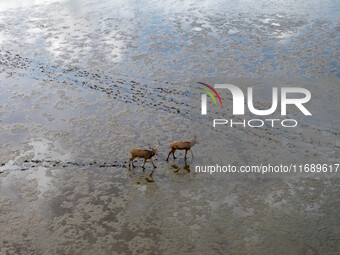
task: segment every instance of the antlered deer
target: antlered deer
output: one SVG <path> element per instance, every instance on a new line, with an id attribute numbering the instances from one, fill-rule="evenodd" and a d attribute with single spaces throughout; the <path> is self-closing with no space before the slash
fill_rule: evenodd
<path id="1" fill-rule="evenodd" d="M 154 164 L 152 160 L 152 157 L 155 155 L 157 155 L 157 149 L 156 147 L 154 148 L 148 148 L 151 150 L 149 150 L 134 148 L 130 151 L 132 156 L 130 159 L 129 163 L 129 165 L 131 161 L 132 163 L 132 167 L 134 167 L 133 162 L 134 159 L 137 158 L 143 158 L 144 160 L 143 169 L 145 169 L 145 166 L 146 160 L 150 159 L 151 162 L 154 168 L 157 168 Z"/>
<path id="2" fill-rule="evenodd" d="M 185 142 L 179 141 L 172 142 L 170 145 L 171 149 L 166 160 L 167 162 L 171 153 L 172 153 L 174 159 L 176 159 L 174 152 L 177 150 L 185 150 L 185 160 L 186 158 L 187 153 L 188 149 L 191 153 L 193 158 L 194 157 L 192 151 L 191 152 L 191 147 L 195 145 L 197 143 L 198 145 L 198 142 L 196 136 L 190 142 L 188 141 Z"/>

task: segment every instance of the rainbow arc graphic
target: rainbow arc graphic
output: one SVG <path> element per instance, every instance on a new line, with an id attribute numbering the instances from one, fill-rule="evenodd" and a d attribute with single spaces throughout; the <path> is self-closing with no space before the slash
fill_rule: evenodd
<path id="1" fill-rule="evenodd" d="M 217 97 L 221 105 L 222 107 L 223 105 L 221 99 L 219 95 L 215 89 L 211 86 L 208 84 L 200 82 L 196 82 L 210 89 Z M 217 103 L 212 93 L 208 90 L 204 88 L 198 88 L 200 89 L 207 93 L 212 99 L 214 102 L 215 106 L 217 106 Z"/>

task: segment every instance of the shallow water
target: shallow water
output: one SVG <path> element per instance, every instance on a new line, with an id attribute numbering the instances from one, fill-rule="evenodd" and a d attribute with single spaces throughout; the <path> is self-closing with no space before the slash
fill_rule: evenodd
<path id="1" fill-rule="evenodd" d="M 195 166 L 219 164 L 263 164 L 339 163 L 338 85 L 339 81 L 339 5 L 334 1 L 214 1 L 145 1 L 86 1 L 2 1 L 0 6 L 0 198 L 1 254 L 339 254 L 339 194 L 340 181 L 338 173 L 318 174 L 214 174 L 195 173 Z M 252 129 L 234 128 L 212 128 L 210 122 L 199 114 L 197 81 L 236 84 L 243 89 L 253 85 L 259 106 L 268 107 L 271 86 L 295 86 L 308 88 L 313 95 L 308 107 L 313 117 L 302 117 L 296 112 L 300 127 L 295 129 L 275 128 Z M 148 162 L 143 173 L 141 159 L 134 170 L 128 168 L 129 150 L 134 147 L 144 148 L 158 145 L 159 151 L 155 158 L 156 170 Z M 171 140 L 191 140 L 195 134 L 200 142 L 192 148 L 195 158 L 183 161 L 184 152 L 177 152 L 178 159 L 165 162 Z"/>

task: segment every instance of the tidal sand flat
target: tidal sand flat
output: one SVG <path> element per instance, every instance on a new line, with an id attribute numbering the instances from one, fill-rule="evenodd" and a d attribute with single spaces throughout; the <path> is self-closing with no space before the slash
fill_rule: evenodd
<path id="1" fill-rule="evenodd" d="M 119 1 L 97 0 L 73 1 L 56 0 L 40 1 L 15 1 L 3 0 L 0 6 L 0 254 L 251 254 L 333 255 L 340 253 L 340 234 L 339 201 L 340 183 L 339 172 L 263 174 L 253 173 L 229 173 L 209 174 L 195 171 L 198 165 L 242 165 L 339 164 L 339 53 L 340 11 L 338 1 L 252 1 L 248 0 L 226 1 Z M 235 84 L 244 91 L 252 85 L 257 108 L 270 109 L 272 87 L 303 87 L 311 92 L 312 98 L 307 107 L 312 117 L 301 115 L 301 111 L 292 108 L 287 118 L 297 118 L 297 128 L 274 127 L 249 128 L 224 126 L 212 127 L 212 117 L 201 115 L 198 82 Z M 135 168 L 129 167 L 130 149 L 157 146 L 158 154 L 152 157 L 157 169 L 148 161 L 143 172 L 143 159 L 135 159 Z M 192 147 L 193 157 L 188 152 L 188 159 L 184 161 L 184 151 L 175 151 L 177 159 L 166 160 L 172 141 L 190 141 L 195 135 L 199 143 Z M 230 119 L 232 107 L 230 93 L 221 97 L 225 108 L 217 108 L 209 101 L 208 111 Z"/>

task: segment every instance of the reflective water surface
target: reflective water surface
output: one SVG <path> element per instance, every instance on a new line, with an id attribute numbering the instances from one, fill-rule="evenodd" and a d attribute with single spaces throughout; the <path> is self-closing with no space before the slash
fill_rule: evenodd
<path id="1" fill-rule="evenodd" d="M 0 254 L 339 254 L 339 201 L 340 181 L 338 173 L 316 174 L 207 174 L 195 172 L 195 166 L 222 164 L 241 165 L 323 163 L 339 163 L 339 63 L 339 4 L 335 1 L 252 1 L 248 0 L 228 1 L 110 1 L 106 0 L 66 1 L 5 1 L 0 2 L 0 227 Z M 196 81 L 237 84 L 243 91 L 253 85 L 258 105 L 266 109 L 270 106 L 271 87 L 291 86 L 308 88 L 313 96 L 307 108 L 314 114 L 306 118 L 293 109 L 290 117 L 298 119 L 299 127 L 294 129 L 278 128 L 245 129 L 241 128 L 212 128 L 210 119 L 200 116 Z M 145 148 L 158 145 L 158 155 L 154 157 L 155 170 L 149 162 L 143 172 L 141 159 L 137 160 L 133 169 L 127 165 L 132 147 Z M 200 143 L 192 148 L 195 157 L 184 160 L 184 152 L 176 151 L 177 159 L 166 162 L 170 142 L 177 140 L 190 140 L 196 134 Z M 223 95 L 222 102 L 229 102 L 230 97 Z M 209 104 L 209 111 L 221 111 Z M 230 118 L 224 109 L 221 113 Z"/>

